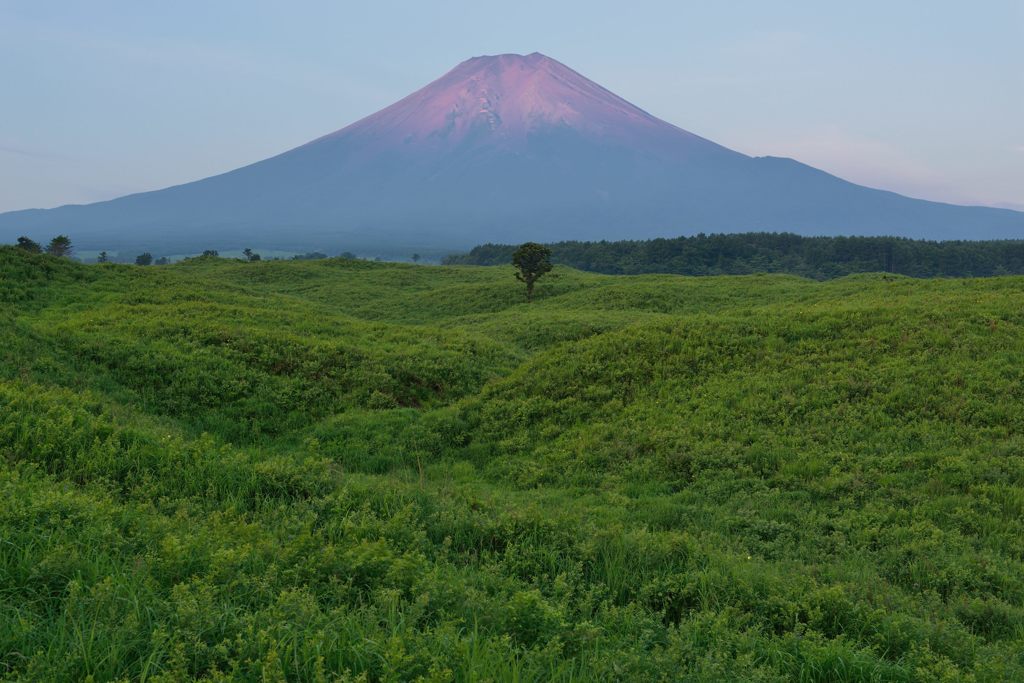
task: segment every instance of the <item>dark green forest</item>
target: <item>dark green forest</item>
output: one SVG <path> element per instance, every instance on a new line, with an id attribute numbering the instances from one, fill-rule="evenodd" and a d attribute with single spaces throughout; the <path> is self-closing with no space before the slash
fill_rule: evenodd
<path id="1" fill-rule="evenodd" d="M 916 277 L 982 277 L 1024 273 L 1024 240 L 988 241 L 927 241 L 890 237 L 807 237 L 786 233 L 740 233 L 736 234 L 699 234 L 695 236 L 639 241 L 560 242 L 551 244 L 553 262 L 588 271 L 610 274 L 672 273 L 686 275 L 736 275 L 762 273 L 785 273 L 818 280 L 830 279 L 856 273 L 887 272 Z M 508 263 L 516 247 L 512 245 L 486 244 L 473 248 L 469 253 L 448 256 L 443 263 L 450 265 L 500 265 Z"/>
<path id="2" fill-rule="evenodd" d="M 1024 680 L 1024 278 L 917 279 L 878 272 L 819 281 L 782 274 L 708 277 L 599 275 L 560 266 L 538 280 L 531 304 L 510 266 L 457 268 L 351 260 L 247 261 L 206 256 L 164 266 L 86 265 L 52 255 L 0 247 L 0 679 L 14 681 L 800 681 L 1003 682 Z"/>

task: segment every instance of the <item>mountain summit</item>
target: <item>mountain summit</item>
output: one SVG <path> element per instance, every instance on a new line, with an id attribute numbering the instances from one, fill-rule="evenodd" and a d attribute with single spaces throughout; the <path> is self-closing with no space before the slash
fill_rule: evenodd
<path id="1" fill-rule="evenodd" d="M 930 239 L 1024 237 L 1024 213 L 1001 209 L 956 206 L 918 200 L 853 184 L 789 159 L 745 156 L 658 119 L 551 58 L 535 53 L 476 57 L 463 62 L 442 77 L 392 105 L 346 127 L 270 159 L 201 181 L 89 205 L 0 214 L 0 242 L 23 233 L 41 239 L 56 231 L 69 232 L 81 247 L 110 248 L 136 246 L 167 251 L 246 245 L 262 247 L 388 250 L 410 247 L 452 249 L 489 241 L 585 239 L 636 239 L 698 232 L 768 230 L 815 234 L 887 234 Z"/>
<path id="2" fill-rule="evenodd" d="M 539 53 L 527 55 L 508 54 L 477 57 L 467 60 L 433 83 L 379 112 L 316 142 L 340 136 L 367 133 L 378 138 L 409 144 L 456 145 L 468 140 L 493 144 L 521 144 L 530 134 L 554 127 L 565 127 L 631 144 L 643 144 L 654 139 L 670 140 L 681 134 L 696 141 L 700 138 L 656 118 L 558 62 Z"/>

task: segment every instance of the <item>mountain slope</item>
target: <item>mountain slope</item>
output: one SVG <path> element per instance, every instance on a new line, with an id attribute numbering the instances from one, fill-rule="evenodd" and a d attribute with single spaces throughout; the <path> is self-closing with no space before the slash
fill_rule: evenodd
<path id="1" fill-rule="evenodd" d="M 237 245 L 241 239 L 256 247 L 375 247 L 403 245 L 450 248 L 490 241 L 645 238 L 700 231 L 785 230 L 808 234 L 893 234 L 934 239 L 1024 237 L 1024 213 L 1001 209 L 955 206 L 917 200 L 858 186 L 789 159 L 747 157 L 657 119 L 554 60 L 536 53 L 473 58 L 401 101 L 347 127 L 275 157 L 206 180 L 90 205 L 0 214 L 0 241 L 25 233 L 42 238 L 57 230 L 73 232 L 79 245 L 105 247 L 115 243 L 184 248 Z"/>

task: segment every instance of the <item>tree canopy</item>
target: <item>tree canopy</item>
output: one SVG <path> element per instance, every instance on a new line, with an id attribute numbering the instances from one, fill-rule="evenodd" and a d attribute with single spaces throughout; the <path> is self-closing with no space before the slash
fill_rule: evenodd
<path id="1" fill-rule="evenodd" d="M 46 249 L 46 253 L 59 257 L 70 256 L 73 249 L 71 241 L 66 235 L 58 235 L 52 239 Z"/>
<path id="2" fill-rule="evenodd" d="M 550 260 L 551 250 L 547 247 L 534 242 L 526 242 L 518 247 L 512 256 L 512 263 L 517 270 L 515 277 L 526 285 L 527 300 L 532 301 L 534 287 L 537 280 L 553 268 Z"/>
<path id="3" fill-rule="evenodd" d="M 22 236 L 17 239 L 16 247 L 31 253 L 41 253 L 42 249 L 41 245 L 28 237 Z"/>

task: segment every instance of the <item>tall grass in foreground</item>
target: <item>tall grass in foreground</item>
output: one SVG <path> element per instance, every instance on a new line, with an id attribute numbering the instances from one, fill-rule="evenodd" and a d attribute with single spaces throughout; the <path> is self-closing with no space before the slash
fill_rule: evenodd
<path id="1" fill-rule="evenodd" d="M 0 680 L 566 681 L 602 680 L 999 681 L 1024 680 L 1024 279 L 925 281 L 870 274 L 820 284 L 782 275 L 721 278 L 607 277 L 557 269 L 527 307 L 507 269 L 412 267 L 344 261 L 242 263 L 204 258 L 165 268 L 88 267 L 0 248 Z"/>

